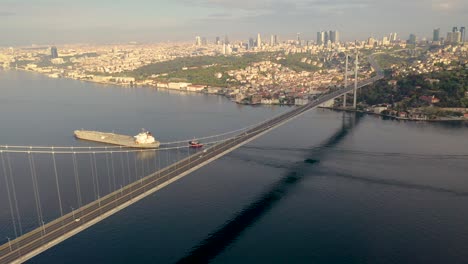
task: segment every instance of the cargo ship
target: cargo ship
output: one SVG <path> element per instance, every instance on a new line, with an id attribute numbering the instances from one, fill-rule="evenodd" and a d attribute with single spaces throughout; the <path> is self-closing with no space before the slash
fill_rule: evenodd
<path id="1" fill-rule="evenodd" d="M 76 130 L 74 133 L 75 137 L 79 139 L 97 142 L 121 146 L 131 148 L 137 148 L 154 149 L 160 147 L 160 142 L 155 140 L 151 133 L 147 131 L 139 134 L 135 136 L 124 135 L 112 133 L 95 131 L 80 130 Z"/>

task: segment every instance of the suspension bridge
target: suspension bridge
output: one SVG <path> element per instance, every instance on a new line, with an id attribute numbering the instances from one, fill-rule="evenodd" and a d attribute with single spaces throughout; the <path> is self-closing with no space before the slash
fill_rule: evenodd
<path id="1" fill-rule="evenodd" d="M 206 147 L 202 150 L 189 148 L 186 140 L 162 143 L 160 149 L 146 150 L 138 150 L 115 146 L 71 147 L 25 146 L 12 146 L 0 145 L 0 164 L 5 184 L 1 190 L 6 194 L 8 202 L 1 211 L 0 220 L 7 219 L 12 223 L 0 222 L 5 228 L 4 233 L 9 234 L 4 243 L 0 248 L 0 263 L 21 263 L 50 248 L 119 211 L 247 143 L 317 107 L 329 101 L 361 88 L 381 79 L 383 75 L 371 56 L 368 60 L 378 75 L 366 80 L 358 81 L 356 73 L 354 85 L 350 85 L 323 95 L 304 105 L 255 125 L 222 134 L 202 138 Z"/>

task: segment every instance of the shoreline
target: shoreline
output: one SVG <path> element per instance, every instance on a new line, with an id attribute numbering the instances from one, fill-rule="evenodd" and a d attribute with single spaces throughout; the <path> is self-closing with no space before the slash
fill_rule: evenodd
<path id="1" fill-rule="evenodd" d="M 192 91 L 159 87 L 147 84 L 137 84 L 119 83 L 111 82 L 97 81 L 89 79 L 81 79 L 69 77 L 61 76 L 57 77 L 53 77 L 49 76 L 49 74 L 27 69 L 17 68 L 11 68 L 7 69 L 2 70 L 22 71 L 31 73 L 35 73 L 46 77 L 52 79 L 65 79 L 79 81 L 96 84 L 110 86 L 114 85 L 115 86 L 127 88 L 150 88 L 163 91 L 172 91 L 180 93 L 193 93 L 197 94 L 210 95 L 221 96 L 225 98 L 238 105 L 249 106 L 289 106 L 287 107 L 297 106 L 294 104 L 263 104 L 259 103 L 255 104 L 243 103 L 239 103 L 232 100 L 233 98 L 226 95 L 222 93 L 212 93 L 201 91 Z"/>
<path id="2" fill-rule="evenodd" d="M 23 69 L 19 68 L 11 68 L 2 70 L 15 70 L 36 73 L 51 79 L 58 79 L 60 78 L 97 84 L 102 85 L 112 85 L 120 87 L 129 88 L 148 88 L 165 91 L 173 91 L 179 93 L 193 93 L 197 94 L 210 95 L 221 96 L 226 99 L 238 105 L 247 106 L 257 107 L 262 106 L 281 106 L 293 107 L 297 105 L 294 104 L 263 104 L 259 103 L 257 104 L 239 103 L 232 100 L 232 98 L 220 93 L 209 93 L 201 91 L 191 91 L 176 89 L 172 89 L 154 86 L 146 84 L 140 85 L 134 84 L 106 82 L 102 82 L 86 79 L 79 79 L 68 77 L 61 76 L 56 78 L 54 77 L 50 77 L 48 74 L 39 72 L 32 70 Z M 357 110 L 349 108 L 344 109 L 341 107 L 324 107 L 320 106 L 317 108 L 333 110 L 336 111 L 354 112 L 377 116 L 394 120 L 402 121 L 423 122 L 468 122 L 468 118 L 448 119 L 417 119 L 394 116 L 375 113 L 361 110 Z"/>
<path id="3" fill-rule="evenodd" d="M 375 112 L 370 112 L 361 110 L 357 110 L 348 108 L 346 109 L 338 107 L 318 107 L 321 109 L 325 109 L 337 111 L 352 112 L 360 113 L 365 114 L 376 116 L 380 116 L 381 117 L 399 121 L 423 122 L 428 122 L 432 123 L 441 122 L 468 122 L 468 119 L 464 118 L 452 119 L 418 119 L 406 118 L 388 115 L 373 113 Z"/>

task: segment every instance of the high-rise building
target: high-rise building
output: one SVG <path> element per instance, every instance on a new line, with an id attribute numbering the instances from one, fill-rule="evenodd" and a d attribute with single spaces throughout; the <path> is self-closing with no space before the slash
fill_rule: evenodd
<path id="1" fill-rule="evenodd" d="M 325 31 L 324 34 L 324 43 L 325 45 L 328 44 L 329 39 L 329 35 L 327 31 Z"/>
<path id="2" fill-rule="evenodd" d="M 440 40 L 440 28 L 437 28 L 433 30 L 433 41 L 435 42 Z"/>
<path id="3" fill-rule="evenodd" d="M 300 33 L 297 33 L 297 44 L 299 45 L 303 44 L 301 42 Z"/>
<path id="4" fill-rule="evenodd" d="M 396 42 L 397 38 L 397 33 L 390 33 L 390 40 L 389 38 L 390 42 Z"/>
<path id="5" fill-rule="evenodd" d="M 337 31 L 329 31 L 329 38 L 332 44 L 333 43 L 338 43 L 339 41 L 339 32 Z"/>
<path id="6" fill-rule="evenodd" d="M 201 46 L 202 42 L 201 44 L 201 37 L 200 36 L 196 36 L 195 39 L 195 45 L 197 46 Z"/>
<path id="7" fill-rule="evenodd" d="M 447 37 L 446 35 L 445 43 L 452 43 L 453 41 L 453 32 L 447 32 Z"/>
<path id="8" fill-rule="evenodd" d="M 454 32 L 453 35 L 453 42 L 456 43 L 460 43 L 462 38 L 461 37 L 461 32 L 457 31 L 458 32 Z"/>
<path id="9" fill-rule="evenodd" d="M 258 33 L 257 38 L 257 43 L 256 43 L 258 48 L 260 48 L 262 44 L 261 40 L 261 36 L 260 33 Z"/>
<path id="10" fill-rule="evenodd" d="M 458 32 L 458 27 L 453 27 L 452 30 L 452 32 Z"/>
<path id="11" fill-rule="evenodd" d="M 382 45 L 387 46 L 385 45 L 389 45 L 390 42 L 387 36 L 384 36 L 382 40 Z"/>
<path id="12" fill-rule="evenodd" d="M 225 34 L 224 42 L 225 44 L 229 44 L 230 43 L 229 40 L 228 36 L 226 35 Z"/>
<path id="13" fill-rule="evenodd" d="M 250 50 L 251 49 L 255 46 L 254 38 L 253 40 L 253 38 L 249 38 L 248 46 Z"/>
<path id="14" fill-rule="evenodd" d="M 460 28 L 461 38 L 461 42 L 462 42 L 464 43 L 466 39 L 465 40 L 466 36 L 466 29 L 464 26 Z"/>
<path id="15" fill-rule="evenodd" d="M 217 36 L 215 42 L 216 45 L 220 45 L 220 38 L 221 37 Z"/>
<path id="16" fill-rule="evenodd" d="M 270 46 L 275 46 L 275 42 L 274 35 L 271 35 L 270 38 Z"/>
<path id="17" fill-rule="evenodd" d="M 56 47 L 54 46 L 52 46 L 50 50 L 51 52 L 51 57 L 52 59 L 57 58 L 58 58 L 58 51 Z"/>
<path id="18" fill-rule="evenodd" d="M 325 34 L 322 30 L 321 32 L 317 32 L 317 45 L 323 45 L 325 41 Z"/>
<path id="19" fill-rule="evenodd" d="M 279 43 L 279 39 L 277 35 L 275 33 L 274 37 L 274 41 L 275 45 L 278 45 Z"/>
<path id="20" fill-rule="evenodd" d="M 409 35 L 408 44 L 416 44 L 416 38 L 417 40 L 415 33 L 414 35 L 413 33 Z"/>

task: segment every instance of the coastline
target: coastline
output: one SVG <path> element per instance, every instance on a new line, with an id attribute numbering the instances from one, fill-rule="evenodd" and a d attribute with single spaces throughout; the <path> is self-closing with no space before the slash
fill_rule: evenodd
<path id="1" fill-rule="evenodd" d="M 468 122 L 468 118 L 462 118 L 440 119 L 419 119 L 400 117 L 382 114 L 360 110 L 348 108 L 345 109 L 340 107 L 318 107 L 322 109 L 327 109 L 336 111 L 353 112 L 383 117 L 383 118 L 387 118 L 393 120 L 403 121 L 422 122 Z"/>
<path id="2" fill-rule="evenodd" d="M 25 69 L 21 68 L 11 68 L 7 69 L 2 69 L 4 70 L 21 71 L 39 74 L 48 78 L 55 79 L 60 79 L 60 78 L 91 83 L 102 85 L 111 85 L 123 87 L 128 88 L 140 88 L 138 87 L 155 89 L 157 90 L 172 91 L 180 93 L 191 93 L 209 95 L 221 96 L 239 105 L 258 106 L 295 106 L 295 104 L 266 104 L 258 103 L 254 104 L 248 103 L 239 103 L 235 101 L 230 97 L 223 93 L 211 93 L 204 91 L 192 91 L 177 89 L 173 89 L 161 87 L 158 87 L 154 85 L 144 84 L 138 84 L 120 83 L 112 82 L 100 81 L 89 79 L 74 78 L 66 76 L 52 77 L 49 74 L 32 70 Z"/>

